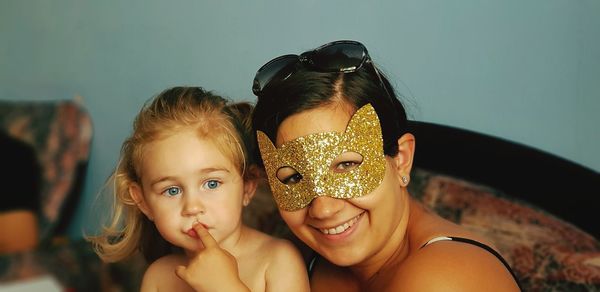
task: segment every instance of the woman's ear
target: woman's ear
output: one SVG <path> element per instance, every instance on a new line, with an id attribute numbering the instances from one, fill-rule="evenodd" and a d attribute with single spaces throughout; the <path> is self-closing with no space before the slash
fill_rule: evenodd
<path id="1" fill-rule="evenodd" d="M 396 166 L 398 177 L 405 187 L 407 185 L 412 167 L 414 157 L 415 149 L 415 137 L 410 133 L 405 133 L 397 140 L 398 146 L 398 152 L 394 159 Z"/>
<path id="2" fill-rule="evenodd" d="M 131 197 L 142 213 L 144 213 L 149 220 L 153 222 L 153 217 L 152 213 L 145 200 L 142 189 L 140 185 L 136 183 L 131 183 L 128 189 L 130 197 Z"/>

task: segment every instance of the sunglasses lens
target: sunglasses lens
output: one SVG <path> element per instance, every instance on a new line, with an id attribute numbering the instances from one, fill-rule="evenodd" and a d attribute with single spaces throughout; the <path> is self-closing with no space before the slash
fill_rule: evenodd
<path id="1" fill-rule="evenodd" d="M 259 69 L 256 74 L 253 83 L 252 89 L 255 95 L 260 96 L 262 91 L 267 87 L 269 83 L 276 79 L 281 81 L 285 80 L 297 69 L 295 65 L 301 62 L 309 66 L 314 70 L 322 72 L 354 72 L 362 66 L 368 58 L 368 54 L 366 48 L 361 43 L 350 41 L 338 41 L 321 46 L 322 47 L 304 53 L 300 55 L 286 55 L 273 59 Z"/>
<path id="2" fill-rule="evenodd" d="M 310 57 L 312 65 L 321 70 L 333 72 L 350 72 L 354 71 L 360 67 L 366 59 L 367 55 L 366 49 L 362 44 L 356 43 L 335 43 L 317 49 Z"/>
<path id="3" fill-rule="evenodd" d="M 280 57 L 273 59 L 258 70 L 254 79 L 252 88 L 254 93 L 256 94 L 260 93 L 269 82 L 276 76 L 283 80 L 285 79 L 292 73 L 294 66 L 298 61 L 298 55 L 285 55 Z"/>

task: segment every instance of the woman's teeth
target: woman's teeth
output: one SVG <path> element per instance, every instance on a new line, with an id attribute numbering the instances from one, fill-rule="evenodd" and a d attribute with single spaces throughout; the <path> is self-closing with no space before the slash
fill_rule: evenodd
<path id="1" fill-rule="evenodd" d="M 341 233 L 345 231 L 352 226 L 357 222 L 362 213 L 361 214 L 338 226 L 332 228 L 320 229 L 319 229 L 322 233 L 326 234 L 333 235 Z"/>

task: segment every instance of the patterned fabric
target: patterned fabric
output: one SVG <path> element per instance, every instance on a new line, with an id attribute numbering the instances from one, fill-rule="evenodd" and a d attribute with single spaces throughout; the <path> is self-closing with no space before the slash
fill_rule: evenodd
<path id="1" fill-rule="evenodd" d="M 64 291 L 139 291 L 142 278 L 147 265 L 140 253 L 118 263 L 105 263 L 101 261 L 88 242 L 83 240 L 71 241 L 56 238 L 53 242 L 38 248 L 34 251 L 30 252 L 0 256 L 0 283 L 10 283 L 16 281 L 23 281 L 45 275 L 51 275 L 60 284 Z"/>
<path id="2" fill-rule="evenodd" d="M 67 198 L 71 193 L 77 178 L 78 167 L 87 162 L 92 134 L 92 128 L 91 121 L 87 112 L 73 101 L 29 101 L 25 102 L 9 101 L 0 101 L 0 127 L 10 135 L 28 143 L 33 146 L 38 155 L 42 171 L 42 188 L 39 219 L 40 229 L 40 238 L 42 242 L 49 240 L 52 232 L 59 220 L 62 208 Z"/>
<path id="3" fill-rule="evenodd" d="M 472 231 L 483 235 L 490 239 L 509 263 L 522 284 L 524 291 L 600 291 L 600 241 L 572 225 L 538 208 L 490 188 L 447 176 L 439 175 L 422 170 L 415 170 L 412 175 L 410 190 L 411 194 L 441 216 L 459 224 Z"/>

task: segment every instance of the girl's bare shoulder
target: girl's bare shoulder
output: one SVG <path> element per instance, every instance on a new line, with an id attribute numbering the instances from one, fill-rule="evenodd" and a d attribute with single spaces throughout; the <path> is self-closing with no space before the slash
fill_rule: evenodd
<path id="1" fill-rule="evenodd" d="M 184 254 L 168 254 L 154 261 L 151 265 L 151 266 L 155 266 L 159 267 L 168 266 L 179 265 L 186 264 L 188 260 Z"/>
<path id="2" fill-rule="evenodd" d="M 175 271 L 176 267 L 182 265 L 187 265 L 187 260 L 184 255 L 174 254 L 170 254 L 162 257 L 151 263 L 148 267 L 143 277 L 141 288 L 141 292 L 150 291 L 187 291 L 191 288 L 186 285 L 183 281 L 176 276 Z"/>
<path id="3" fill-rule="evenodd" d="M 309 291 L 308 277 L 306 271 L 304 261 L 299 251 L 290 241 L 283 239 L 274 237 L 256 230 L 252 230 L 249 234 L 253 237 L 254 245 L 253 257 L 261 259 L 265 265 L 265 278 L 269 287 L 274 291 Z"/>
<path id="4" fill-rule="evenodd" d="M 245 229 L 246 238 L 245 245 L 250 249 L 252 253 L 257 254 L 255 253 L 261 254 L 265 256 L 280 255 L 280 253 L 285 253 L 297 251 L 293 244 L 287 240 L 280 238 L 275 237 L 257 230 L 249 228 Z"/>

